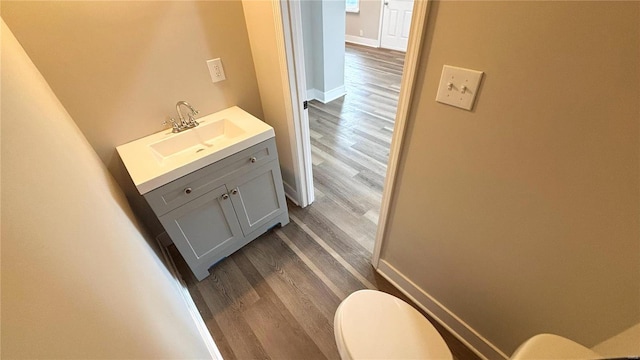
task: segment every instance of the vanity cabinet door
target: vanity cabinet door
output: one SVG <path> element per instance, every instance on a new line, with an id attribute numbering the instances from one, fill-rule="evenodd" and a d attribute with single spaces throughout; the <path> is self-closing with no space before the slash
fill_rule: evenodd
<path id="1" fill-rule="evenodd" d="M 228 248 L 234 246 L 234 240 L 243 237 L 229 194 L 225 186 L 221 186 L 160 217 L 160 221 L 189 266 L 200 281 L 209 275 L 208 268 L 224 256 L 220 255 Z"/>
<path id="2" fill-rule="evenodd" d="M 273 161 L 257 169 L 232 181 L 227 182 L 229 193 L 243 233 L 247 235 L 259 228 L 287 210 L 279 165 L 277 161 Z"/>

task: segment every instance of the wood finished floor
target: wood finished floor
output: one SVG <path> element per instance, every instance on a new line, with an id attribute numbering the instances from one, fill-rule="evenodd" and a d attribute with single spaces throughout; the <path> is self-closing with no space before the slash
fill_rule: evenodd
<path id="1" fill-rule="evenodd" d="M 304 209 L 289 204 L 291 222 L 284 227 L 271 230 L 212 268 L 210 277 L 198 283 L 175 248 L 169 249 L 206 324 L 225 359 L 339 359 L 333 333 L 333 316 L 340 301 L 353 291 L 367 288 L 383 290 L 410 302 L 406 297 L 375 272 L 369 263 L 373 246 L 400 83 L 404 53 L 347 45 L 345 66 L 347 95 L 326 105 L 313 100 L 309 110 L 316 202 Z M 479 359 L 472 352 L 440 326 L 436 324 L 457 359 Z"/>

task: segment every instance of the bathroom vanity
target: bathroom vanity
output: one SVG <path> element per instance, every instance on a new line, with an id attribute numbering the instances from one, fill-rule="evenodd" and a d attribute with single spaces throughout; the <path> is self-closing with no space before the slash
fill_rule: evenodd
<path id="1" fill-rule="evenodd" d="M 151 207 L 198 280 L 206 279 L 210 267 L 239 249 L 277 224 L 284 225 L 289 222 L 273 129 L 266 124 L 238 108 L 234 107 L 199 119 L 200 126 L 175 134 L 170 129 L 118 147 L 118 151 L 134 183 Z"/>

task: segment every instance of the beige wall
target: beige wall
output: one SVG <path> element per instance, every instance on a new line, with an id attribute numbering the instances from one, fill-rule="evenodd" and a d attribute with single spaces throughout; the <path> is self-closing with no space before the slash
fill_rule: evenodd
<path id="1" fill-rule="evenodd" d="M 2 16 L 98 154 L 127 194 L 134 205 L 156 232 L 160 231 L 159 225 L 144 202 L 137 195 L 115 150 L 116 146 L 161 130 L 166 126 L 160 125 L 170 115 L 175 116 L 175 105 L 178 100 L 187 100 L 204 115 L 236 104 L 261 119 L 263 115 L 241 2 L 237 1 L 170 2 L 166 1 L 132 2 L 106 1 L 53 1 L 45 2 L 1 1 Z M 212 84 L 205 61 L 217 57 L 222 58 L 227 80 Z"/>
<path id="2" fill-rule="evenodd" d="M 599 354 L 611 358 L 617 358 L 638 356 L 640 353 L 640 323 L 638 323 L 633 326 L 610 338 L 596 345 L 591 349 Z"/>
<path id="3" fill-rule="evenodd" d="M 210 355 L 173 278 L 160 261 L 137 225 L 122 193 L 76 125 L 2 21 L 1 119 L 2 185 L 2 299 L 1 341 L 3 358 L 115 359 L 206 358 Z"/>
<path id="4" fill-rule="evenodd" d="M 360 13 L 346 13 L 346 35 L 351 36 L 363 37 L 370 39 L 378 40 L 380 29 L 380 22 L 381 0 L 360 0 Z M 363 33 L 360 35 L 361 29 Z"/>
<path id="5" fill-rule="evenodd" d="M 520 343 L 536 333 L 558 333 L 591 347 L 640 321 L 640 195 L 639 190 L 640 48 L 640 2 L 433 2 L 420 61 L 415 101 L 410 111 L 406 140 L 402 149 L 397 190 L 392 199 L 390 225 L 383 244 L 382 257 L 505 353 L 511 354 Z M 472 68 L 486 72 L 475 110 L 470 112 L 434 102 L 443 64 Z"/>
<path id="6" fill-rule="evenodd" d="M 284 52 L 283 34 L 282 25 L 274 21 L 274 11 L 279 11 L 278 2 L 271 0 L 260 1 L 248 0 L 243 0 L 242 4 L 246 20 L 246 25 L 255 64 L 255 70 L 261 99 L 264 111 L 264 120 L 275 129 L 276 137 L 276 142 L 285 189 L 288 195 L 297 198 L 297 188 L 294 169 L 293 149 L 290 134 L 293 118 L 287 69 L 280 57 Z"/>

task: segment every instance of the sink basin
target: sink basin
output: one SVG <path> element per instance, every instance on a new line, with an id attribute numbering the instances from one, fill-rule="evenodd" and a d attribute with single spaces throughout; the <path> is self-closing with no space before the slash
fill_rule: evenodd
<path id="1" fill-rule="evenodd" d="M 172 133 L 172 129 L 167 129 L 134 141 L 121 145 L 116 148 L 139 193 L 143 194 L 217 161 L 275 136 L 273 128 L 238 107 L 236 106 L 196 119 L 201 125 L 178 133 Z"/>
<path id="2" fill-rule="evenodd" d="M 246 132 L 227 118 L 223 118 L 206 123 L 203 121 L 197 127 L 178 133 L 171 137 L 163 139 L 155 143 L 150 144 L 151 151 L 156 155 L 156 159 L 161 163 L 166 159 L 173 156 L 188 155 L 192 153 L 198 153 L 214 146 L 218 143 L 227 142 L 244 134 Z"/>

